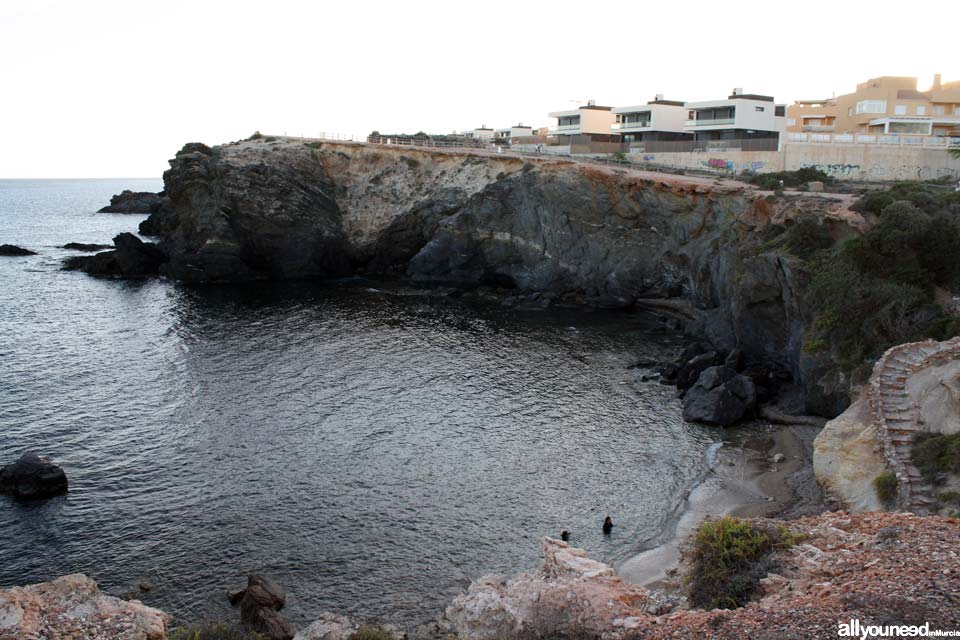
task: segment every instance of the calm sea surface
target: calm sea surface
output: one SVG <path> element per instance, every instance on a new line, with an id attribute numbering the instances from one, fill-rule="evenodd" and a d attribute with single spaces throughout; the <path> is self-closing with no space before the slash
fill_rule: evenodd
<path id="1" fill-rule="evenodd" d="M 699 479 L 707 449 L 721 432 L 683 423 L 671 387 L 637 383 L 626 365 L 639 357 L 658 357 L 675 349 L 679 339 L 649 315 L 577 311 L 525 311 L 426 295 L 422 291 L 367 282 L 265 284 L 195 289 L 165 281 L 124 282 L 59 271 L 64 242 L 108 242 L 119 231 L 134 231 L 143 217 L 92 213 L 122 189 L 159 190 L 159 180 L 0 181 L 0 241 L 32 248 L 40 256 L 0 259 L 0 464 L 11 462 L 27 449 L 53 456 L 65 467 L 71 483 L 69 496 L 31 505 L 0 498 L 0 587 L 42 581 L 67 573 L 85 572 L 116 595 L 145 580 L 154 586 L 142 599 L 185 620 L 236 618 L 222 594 L 253 570 L 274 577 L 289 590 L 289 617 L 303 624 L 325 609 L 412 625 L 432 616 L 471 579 L 490 572 L 510 574 L 539 564 L 539 537 L 571 529 L 574 543 L 599 558 L 616 563 L 664 536 L 687 489 Z M 608 513 L 618 525 L 610 538 L 602 537 L 599 526 Z"/>

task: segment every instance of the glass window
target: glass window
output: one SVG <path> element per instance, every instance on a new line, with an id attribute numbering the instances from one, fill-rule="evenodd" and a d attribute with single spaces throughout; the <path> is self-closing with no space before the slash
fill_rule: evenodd
<path id="1" fill-rule="evenodd" d="M 937 106 L 933 106 L 932 113 L 936 116 L 940 116 L 944 115 L 945 111 L 945 109 L 943 105 L 935 105 Z"/>
<path id="2" fill-rule="evenodd" d="M 926 115 L 927 109 L 927 107 L 923 105 L 919 105 L 916 107 L 916 111 L 917 115 Z"/>
<path id="3" fill-rule="evenodd" d="M 857 103 L 856 107 L 856 111 L 858 114 L 863 113 L 886 113 L 886 100 L 864 100 Z"/>
<path id="4" fill-rule="evenodd" d="M 758 112 L 763 112 L 765 111 L 765 107 L 759 106 L 755 106 L 755 111 Z"/>
<path id="5" fill-rule="evenodd" d="M 907 106 L 898 104 L 899 105 L 895 105 L 895 115 L 906 115 L 907 113 Z"/>
<path id="6" fill-rule="evenodd" d="M 796 119 L 794 118 L 788 118 L 788 126 L 795 126 L 796 124 Z"/>

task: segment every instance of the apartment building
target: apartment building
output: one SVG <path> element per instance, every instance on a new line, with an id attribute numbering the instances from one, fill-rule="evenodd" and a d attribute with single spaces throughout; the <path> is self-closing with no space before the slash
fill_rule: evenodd
<path id="1" fill-rule="evenodd" d="M 592 100 L 587 104 L 572 110 L 557 111 L 549 113 L 549 117 L 557 119 L 557 125 L 550 132 L 557 136 L 561 144 L 569 144 L 572 139 L 600 142 L 614 142 L 619 140 L 619 135 L 612 132 L 611 127 L 615 122 L 615 114 L 610 106 L 599 106 Z"/>
<path id="2" fill-rule="evenodd" d="M 495 132 L 492 128 L 488 128 L 484 125 L 479 128 L 475 128 L 472 133 L 472 137 L 477 140 L 484 141 L 493 141 L 495 136 Z"/>
<path id="3" fill-rule="evenodd" d="M 612 108 L 616 120 L 611 126 L 611 131 L 615 134 L 619 134 L 621 141 L 629 143 L 642 142 L 692 140 L 694 136 L 692 132 L 687 131 L 684 126 L 688 116 L 688 111 L 684 102 L 666 100 L 659 93 L 654 100 L 642 105 Z"/>
<path id="4" fill-rule="evenodd" d="M 495 130 L 495 140 L 499 142 L 508 142 L 512 139 L 524 137 L 529 137 L 533 135 L 533 128 L 519 124 L 514 126 Z"/>
<path id="5" fill-rule="evenodd" d="M 938 73 L 930 90 L 922 92 L 917 90 L 917 78 L 886 76 L 871 79 L 857 85 L 855 92 L 828 99 L 797 101 L 787 109 L 787 132 L 894 135 L 956 137 L 960 136 L 960 81 L 943 84 Z"/>
<path id="6" fill-rule="evenodd" d="M 743 147 L 749 141 L 753 141 L 752 148 L 759 150 L 764 149 L 777 150 L 786 126 L 786 106 L 774 104 L 774 97 L 755 94 L 748 94 L 737 88 L 724 100 L 720 100 L 686 103 L 688 117 L 684 124 L 684 131 L 692 134 L 696 142 L 713 142 L 729 140 L 738 140 Z"/>

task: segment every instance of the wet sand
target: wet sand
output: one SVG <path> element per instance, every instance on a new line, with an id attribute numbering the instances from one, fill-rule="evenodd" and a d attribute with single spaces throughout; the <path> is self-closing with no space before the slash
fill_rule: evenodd
<path id="1" fill-rule="evenodd" d="M 824 511 L 826 506 L 812 475 L 812 441 L 819 429 L 811 426 L 789 426 L 755 423 L 741 427 L 728 429 L 722 447 L 716 452 L 706 478 L 690 492 L 685 509 L 677 522 L 673 537 L 666 543 L 640 553 L 621 563 L 616 569 L 624 580 L 649 587 L 670 590 L 678 586 L 672 578 L 680 560 L 682 546 L 689 536 L 706 517 L 728 515 L 744 517 L 791 517 Z M 781 462 L 773 462 L 778 453 L 784 456 Z"/>

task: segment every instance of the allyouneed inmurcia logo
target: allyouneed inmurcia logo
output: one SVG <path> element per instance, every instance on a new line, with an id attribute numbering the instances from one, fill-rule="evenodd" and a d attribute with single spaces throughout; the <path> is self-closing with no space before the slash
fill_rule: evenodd
<path id="1" fill-rule="evenodd" d="M 960 637 L 960 630 L 931 630 L 929 622 L 919 626 L 913 625 L 862 625 L 858 619 L 852 619 L 847 622 L 839 622 L 838 636 L 842 637 L 859 638 L 863 640 L 870 638 L 924 637 Z"/>

